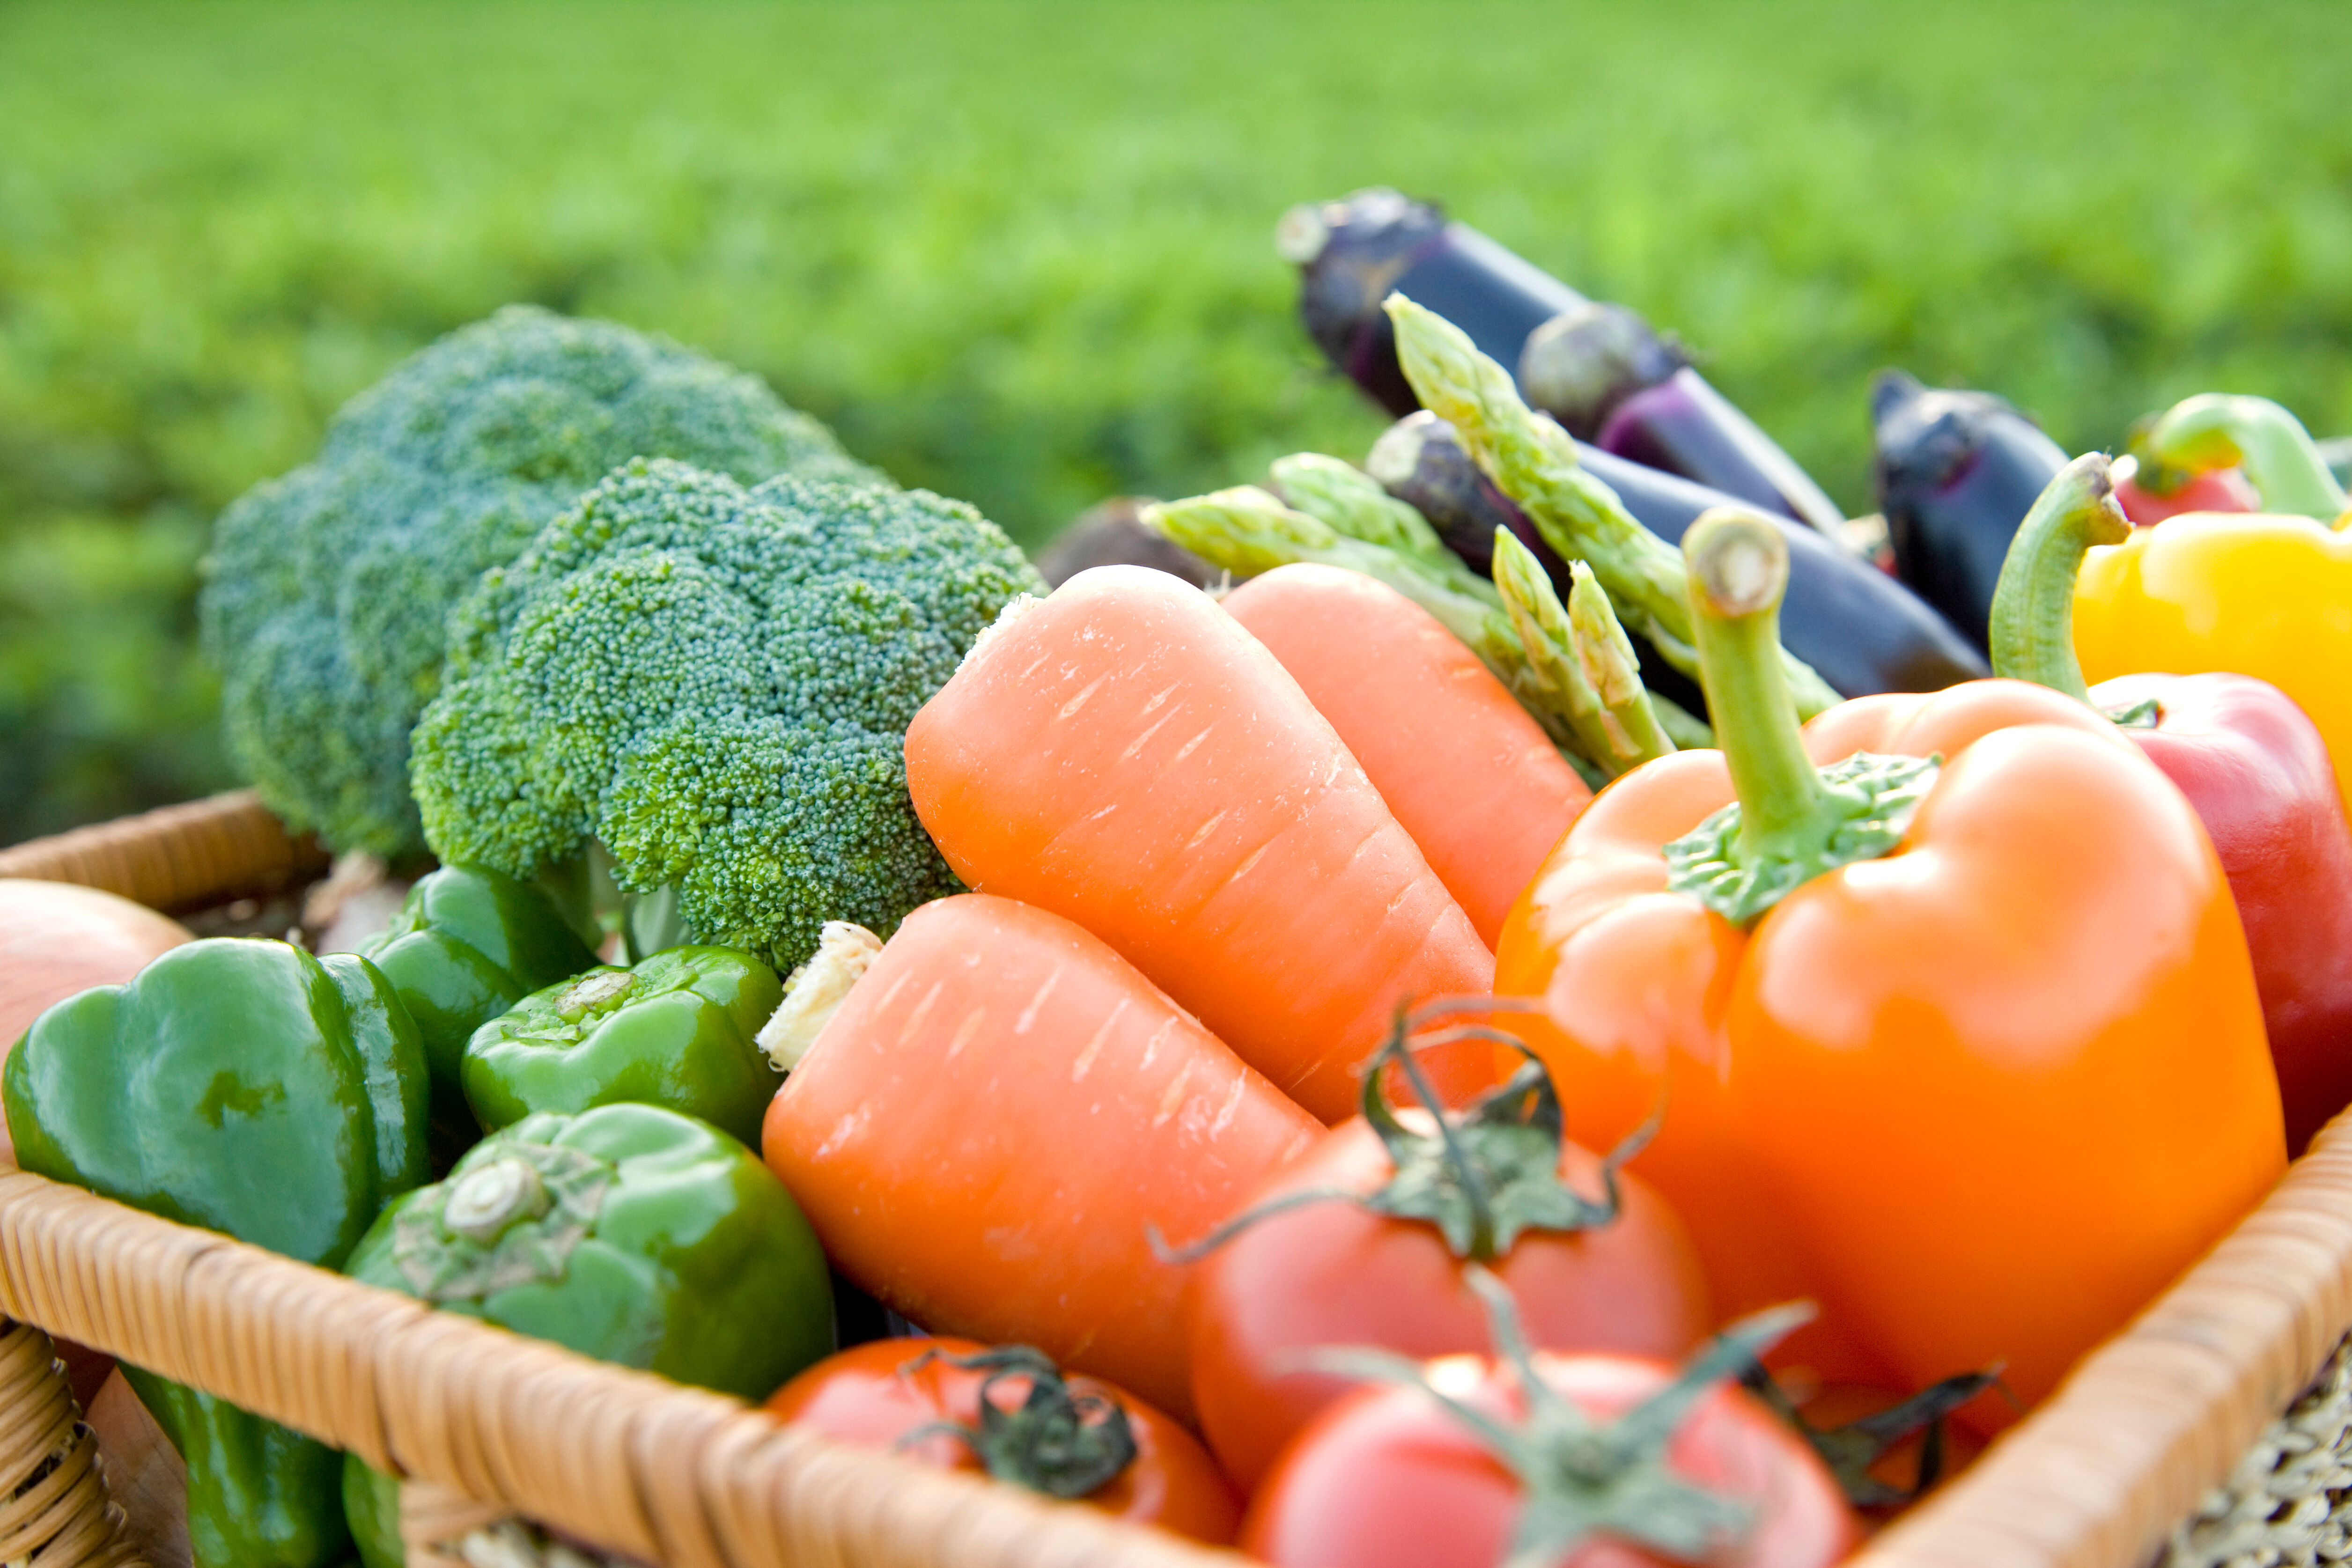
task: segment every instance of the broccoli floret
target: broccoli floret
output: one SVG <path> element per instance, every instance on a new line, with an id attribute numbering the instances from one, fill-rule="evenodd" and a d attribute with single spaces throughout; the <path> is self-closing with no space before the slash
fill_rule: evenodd
<path id="1" fill-rule="evenodd" d="M 444 860 L 488 865 L 523 878 L 555 873 L 602 845 L 618 885 L 640 895 L 673 889 L 685 938 L 748 947 L 785 969 L 810 956 L 825 920 L 848 920 L 886 935 L 914 906 L 958 887 L 914 813 L 906 785 L 902 739 L 909 721 L 1007 601 L 1045 589 L 1017 547 L 970 506 L 933 495 L 781 476 L 754 488 L 676 461 L 637 459 L 622 466 L 548 526 L 512 564 L 490 570 L 452 614 L 446 679 L 414 732 L 413 782 L 427 840 Z"/>
<path id="2" fill-rule="evenodd" d="M 635 455 L 676 457 L 751 482 L 785 472 L 879 485 L 887 481 L 846 455 L 822 423 L 784 405 L 760 380 L 655 336 L 518 305 L 439 340 L 407 361 L 338 413 L 314 462 L 247 492 L 220 517 L 200 604 L 205 649 L 223 676 L 224 726 L 233 758 L 275 811 L 296 826 L 315 828 L 330 846 L 397 857 L 423 845 L 407 784 L 408 732 L 441 679 L 445 615 L 486 568 L 513 559 L 547 521 L 618 463 Z"/>

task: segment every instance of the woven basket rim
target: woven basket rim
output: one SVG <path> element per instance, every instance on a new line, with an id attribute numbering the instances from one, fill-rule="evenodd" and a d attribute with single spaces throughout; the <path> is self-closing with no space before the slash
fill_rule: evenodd
<path id="1" fill-rule="evenodd" d="M 1851 1560 L 1857 1568 L 1978 1568 L 1993 1563 L 2139 1568 L 2264 1430 L 2314 1381 L 2352 1322 L 2352 1113 L 2327 1127 L 2267 1199 L 2118 1335 L 2087 1355 L 2052 1398 L 1993 1444 L 1980 1459 Z M 159 906 L 167 896 L 184 907 L 268 876 L 325 865 L 323 854 L 283 831 L 249 791 L 239 791 L 0 850 L 0 876 L 36 874 L 100 885 Z M 1141 1565 L 1234 1560 L 1096 1515 L 1079 1540 L 1041 1526 L 1038 1503 L 1003 1489 L 947 1476 L 884 1452 L 859 1450 L 828 1458 L 843 1477 L 877 1477 L 883 1497 L 911 1497 L 941 1478 L 976 1489 L 953 1505 L 958 1539 L 942 1562 L 983 1560 L 1018 1564 L 1115 1559 Z M 0 1247 L 5 1247 L 8 1306 L 41 1327 L 145 1361 L 163 1346 L 128 1339 L 89 1314 L 104 1291 L 81 1290 L 54 1301 L 23 1301 L 16 1199 L 0 1200 Z M 606 1540 L 565 1509 L 562 1490 L 510 1486 L 474 1467 L 428 1476 L 624 1551 L 643 1551 L 645 1539 Z M 574 1357 L 577 1386 L 641 1400 L 643 1376 Z M 829 1539 L 805 1544 L 898 1568 L 929 1568 L 930 1555 L 865 1555 Z M 790 1522 L 750 1499 L 718 1499 L 712 1517 L 736 1508 L 782 1531 Z M 697 1563 L 787 1561 L 739 1538 L 740 1555 L 690 1553 Z M 136 1227 L 166 1224 L 66 1187 L 58 1199 L 115 1211 Z M 0 1191 L 23 1192 L 39 1177 L 6 1176 Z M 75 1251 L 69 1231 L 43 1245 Z M 263 1253 L 268 1265 L 302 1269 Z"/>

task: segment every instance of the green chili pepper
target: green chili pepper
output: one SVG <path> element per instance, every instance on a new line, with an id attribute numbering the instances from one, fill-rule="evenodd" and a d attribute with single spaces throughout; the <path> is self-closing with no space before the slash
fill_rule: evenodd
<path id="1" fill-rule="evenodd" d="M 474 1115 L 492 1131 L 540 1112 L 576 1113 L 621 1101 L 656 1104 L 705 1119 L 751 1146 L 759 1143 L 762 1117 L 782 1080 L 753 1038 L 782 1000 L 782 986 L 770 966 L 746 951 L 717 946 L 688 946 L 658 953 L 630 968 L 600 967 L 536 992 L 478 1030 L 466 1048 L 461 1080 Z"/>
<path id="2" fill-rule="evenodd" d="M 167 951 L 128 984 L 89 989 L 43 1013 L 8 1057 L 0 1090 L 22 1167 L 184 1223 L 196 1224 L 322 1267 L 341 1264 L 387 1200 L 424 1178 L 426 1086 L 422 1040 L 388 980 L 362 959 L 346 955 L 322 961 L 281 942 L 208 939 Z M 187 1463 L 190 1542 L 202 1568 L 309 1568 L 340 1562 L 348 1550 L 332 1450 L 226 1403 L 129 1367 L 133 1387 Z"/>
<path id="3" fill-rule="evenodd" d="M 440 1183 L 412 1193 L 382 1214 L 345 1268 L 352 1277 L 596 1357 L 756 1401 L 834 1349 L 833 1303 L 826 1263 L 813 1231 L 784 1186 L 747 1147 L 705 1122 L 653 1105 L 619 1103 L 572 1115 L 537 1113 L 486 1138 Z M 362 1500 L 354 1514 L 381 1521 L 388 1514 L 373 1479 L 352 1479 L 363 1462 L 351 1458 L 345 1490 Z M 397 1552 L 397 1531 L 362 1522 L 375 1553 Z"/>
<path id="4" fill-rule="evenodd" d="M 503 1013 L 523 997 L 589 968 L 596 960 L 543 892 L 491 869 L 450 864 L 420 879 L 385 932 L 362 950 L 394 984 L 422 1035 L 432 1082 L 436 1141 L 446 1163 L 477 1134 L 462 1092 L 460 1066 L 467 1043 L 477 1028 Z"/>

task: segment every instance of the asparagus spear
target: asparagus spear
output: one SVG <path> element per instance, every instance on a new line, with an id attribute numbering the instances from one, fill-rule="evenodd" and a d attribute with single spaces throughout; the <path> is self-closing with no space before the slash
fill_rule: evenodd
<path id="1" fill-rule="evenodd" d="M 1611 747 L 1617 755 L 1628 758 L 1628 768 L 1679 748 L 1664 719 L 1669 711 L 1686 721 L 1685 733 L 1702 745 L 1712 743 L 1707 729 L 1668 701 L 1654 698 L 1642 683 L 1633 646 L 1613 613 L 1613 607 L 1589 565 L 1580 560 L 1570 563 L 1572 584 L 1567 612 L 1580 664 L 1601 698 Z"/>
<path id="2" fill-rule="evenodd" d="M 1238 576 L 1255 575 L 1295 561 L 1313 561 L 1361 572 L 1404 594 L 1427 610 L 1492 667 L 1490 617 L 1500 617 L 1501 607 L 1492 587 L 1446 552 L 1428 558 L 1346 533 L 1320 517 L 1286 505 L 1281 498 L 1256 486 L 1244 486 L 1144 508 L 1142 521 L 1165 538 Z"/>
<path id="3" fill-rule="evenodd" d="M 1270 469 L 1273 491 L 1293 508 L 1321 520 L 1344 535 L 1387 547 L 1435 564 L 1455 563 L 1455 559 L 1428 520 L 1413 506 L 1389 494 L 1376 478 L 1343 460 L 1320 454 L 1300 453 L 1276 460 Z"/>
<path id="4" fill-rule="evenodd" d="M 1580 608 L 1573 601 L 1591 574 L 1585 570 L 1569 606 L 1563 607 L 1544 568 L 1529 549 L 1506 529 L 1497 528 L 1494 548 L 1494 580 L 1525 654 L 1530 683 L 1542 685 L 1572 727 L 1581 749 L 1611 778 L 1677 747 L 1664 734 L 1639 676 L 1633 652 L 1597 582 L 1592 582 Z"/>
<path id="5" fill-rule="evenodd" d="M 1582 469 L 1570 437 L 1555 422 L 1527 408 L 1506 370 L 1484 355 L 1452 323 L 1394 292 L 1386 300 L 1404 371 L 1423 405 L 1455 427 L 1490 477 L 1526 512 L 1546 541 L 1565 559 L 1588 561 L 1624 622 L 1645 637 L 1675 667 L 1696 676 L 1697 668 L 1685 570 L 1678 552 L 1635 520 L 1612 490 Z M 1799 715 L 1809 717 L 1843 700 L 1815 672 L 1782 652 Z"/>
<path id="6" fill-rule="evenodd" d="M 1502 590 L 1474 573 L 1448 551 L 1433 559 L 1351 536 L 1255 486 L 1241 486 L 1147 508 L 1143 521 L 1171 541 L 1238 575 L 1253 575 L 1292 562 L 1313 561 L 1361 572 L 1402 593 L 1426 610 L 1476 654 L 1562 751 L 1596 785 L 1643 758 L 1612 747 L 1605 706 L 1577 658 L 1570 621 L 1539 567 L 1528 558 L 1533 583 L 1541 588 L 1536 632 L 1524 637 Z M 1627 647 L 1623 679 L 1640 689 Z M 1702 734 L 1705 727 L 1675 709 L 1678 718 Z"/>

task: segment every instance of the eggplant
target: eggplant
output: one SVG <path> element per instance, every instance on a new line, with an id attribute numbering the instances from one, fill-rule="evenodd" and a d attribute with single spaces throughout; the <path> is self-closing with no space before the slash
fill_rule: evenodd
<path id="1" fill-rule="evenodd" d="M 1765 512 L 1789 517 L 1834 538 L 1843 537 L 1843 511 L 1781 447 L 1694 370 L 1685 366 L 1659 383 L 1637 391 L 1616 405 L 1592 443 L 1614 455 L 1733 496 Z"/>
<path id="2" fill-rule="evenodd" d="M 1373 444 L 1364 464 L 1365 471 L 1391 495 L 1418 509 L 1449 548 L 1477 573 L 1491 578 L 1495 531 L 1507 529 L 1534 551 L 1559 581 L 1560 564 L 1522 512 L 1479 467 L 1452 425 L 1425 410 L 1401 418 Z"/>
<path id="3" fill-rule="evenodd" d="M 1035 557 L 1034 565 L 1049 585 L 1056 587 L 1083 570 L 1108 564 L 1139 565 L 1162 571 L 1203 588 L 1214 587 L 1225 575 L 1217 568 L 1185 550 L 1141 523 L 1141 509 L 1154 503 L 1150 497 L 1114 497 L 1096 505 L 1073 520 Z"/>
<path id="4" fill-rule="evenodd" d="M 1990 602 L 2012 537 L 2033 503 L 2070 459 L 2031 419 L 1998 396 L 1977 391 L 1930 389 L 1903 371 L 1889 370 L 1874 378 L 1871 394 L 1874 450 L 1874 470 L 1899 579 L 1960 630 L 1981 651 L 1987 647 Z"/>
<path id="5" fill-rule="evenodd" d="M 1844 697 L 1892 691 L 1930 691 L 1990 674 L 1984 658 L 1915 594 L 1815 531 L 1790 519 L 1776 518 L 1790 551 L 1790 583 L 1781 615 L 1782 642 Z M 1489 570 L 1495 527 L 1505 527 L 1542 560 L 1563 597 L 1572 589 L 1570 572 L 1521 511 L 1479 470 L 1451 425 L 1424 411 L 1397 423 L 1377 441 L 1364 466 L 1393 494 L 1420 508 L 1448 544 L 1475 570 Z M 1577 454 L 1594 476 L 1615 490 L 1630 512 L 1653 532 L 1675 543 L 1700 514 L 1714 507 L 1742 505 L 1735 497 L 1580 443 Z M 1695 685 L 1676 676 L 1653 652 L 1639 650 L 1643 681 L 1695 712 L 1701 711 Z"/>
<path id="6" fill-rule="evenodd" d="M 1310 336 L 1330 361 L 1392 414 L 1402 416 L 1421 407 L 1398 365 L 1392 328 L 1379 305 L 1391 289 L 1401 287 L 1463 329 L 1481 349 L 1507 363 L 1516 363 L 1521 347 L 1540 324 L 1562 313 L 1590 305 L 1585 297 L 1465 225 L 1445 221 L 1440 209 L 1386 188 L 1370 188 L 1335 203 L 1299 204 L 1286 213 L 1277 229 L 1276 250 L 1302 268 L 1300 313 Z"/>
<path id="7" fill-rule="evenodd" d="M 1594 441 L 1619 405 L 1630 396 L 1665 382 L 1691 362 L 1687 351 L 1669 334 L 1661 334 L 1636 312 L 1621 305 L 1590 302 L 1549 319 L 1528 337 L 1516 361 L 1515 378 L 1530 405 L 1547 412 L 1580 440 Z"/>
<path id="8" fill-rule="evenodd" d="M 1277 250 L 1302 268 L 1300 308 L 1306 329 L 1328 359 L 1391 413 L 1402 416 L 1421 407 L 1398 365 L 1392 328 L 1379 304 L 1394 288 L 1461 328 L 1481 352 L 1510 367 L 1528 403 L 1552 414 L 1573 435 L 1637 462 L 1696 480 L 1759 507 L 1836 536 L 1843 515 L 1785 451 L 1700 375 L 1681 346 L 1623 306 L 1594 302 L 1469 226 L 1444 219 L 1439 207 L 1375 188 L 1337 202 L 1294 206 L 1277 229 Z"/>

